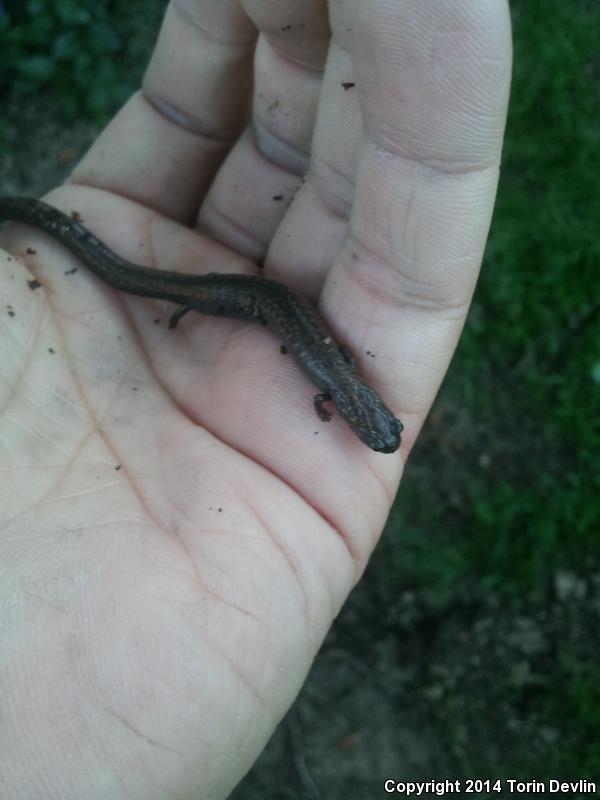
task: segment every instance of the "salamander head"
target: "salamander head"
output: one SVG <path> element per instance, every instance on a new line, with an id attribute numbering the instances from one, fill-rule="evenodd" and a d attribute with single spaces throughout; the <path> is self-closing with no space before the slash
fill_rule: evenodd
<path id="1" fill-rule="evenodd" d="M 356 379 L 350 389 L 346 386 L 337 390 L 330 390 L 333 402 L 341 415 L 363 443 L 375 451 L 385 453 L 392 453 L 399 449 L 403 424 L 395 417 L 379 395 L 370 387 Z"/>

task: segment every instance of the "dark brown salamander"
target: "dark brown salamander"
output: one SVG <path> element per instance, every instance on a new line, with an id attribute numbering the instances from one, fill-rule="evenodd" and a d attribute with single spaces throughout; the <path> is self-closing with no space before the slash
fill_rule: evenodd
<path id="1" fill-rule="evenodd" d="M 337 346 L 332 335 L 312 305 L 303 297 L 280 283 L 266 279 L 238 274 L 219 274 L 191 275 L 140 266 L 119 257 L 75 219 L 35 198 L 0 198 L 0 222 L 17 221 L 31 225 L 53 236 L 77 256 L 99 277 L 114 288 L 131 294 L 170 301 L 180 306 L 171 316 L 170 327 L 174 327 L 183 314 L 191 309 L 206 314 L 258 321 L 268 326 L 283 342 L 304 372 L 321 391 L 313 400 L 319 418 L 326 420 L 331 416 L 322 403 L 331 399 L 341 415 L 356 434 L 367 446 L 378 452 L 391 453 L 398 449 L 403 427 L 376 392 L 359 379 L 349 348 Z"/>

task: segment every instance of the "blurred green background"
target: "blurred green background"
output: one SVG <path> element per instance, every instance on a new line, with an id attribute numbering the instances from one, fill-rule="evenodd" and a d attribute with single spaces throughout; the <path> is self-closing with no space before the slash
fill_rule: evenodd
<path id="1" fill-rule="evenodd" d="M 481 777 L 554 777 L 600 779 L 600 423 L 600 294 L 598 274 L 600 255 L 600 4 L 594 0 L 514 0 L 512 7 L 515 47 L 514 77 L 499 196 L 480 282 L 457 354 L 411 462 L 383 538 L 364 576 L 326 641 L 303 693 L 255 768 L 236 791 L 234 797 L 379 797 L 383 777 L 412 778 Z M 138 83 L 164 9 L 163 1 L 75 0 L 4 2 L 0 25 L 0 178 L 2 191 L 47 190 Z M 46 126 L 62 133 L 54 150 L 36 142 L 42 116 Z"/>

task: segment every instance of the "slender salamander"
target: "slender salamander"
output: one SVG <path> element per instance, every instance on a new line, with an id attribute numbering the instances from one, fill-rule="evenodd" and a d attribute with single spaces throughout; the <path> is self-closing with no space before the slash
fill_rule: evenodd
<path id="1" fill-rule="evenodd" d="M 34 226 L 58 240 L 77 256 L 99 277 L 114 288 L 135 295 L 165 300 L 175 303 L 180 307 L 171 316 L 169 327 L 173 328 L 184 314 L 191 310 L 206 314 L 258 321 L 268 326 L 283 342 L 303 371 L 321 391 L 314 398 L 315 411 L 323 421 L 331 417 L 323 402 L 331 400 L 350 427 L 367 447 L 379 452 L 392 453 L 398 449 L 403 425 L 391 412 L 377 393 L 357 376 L 354 361 L 348 347 L 337 347 L 332 335 L 312 305 L 302 296 L 276 281 L 242 274 L 216 274 L 192 275 L 141 266 L 120 258 L 74 218 L 35 198 L 0 198 L 0 222 L 16 221 Z"/>

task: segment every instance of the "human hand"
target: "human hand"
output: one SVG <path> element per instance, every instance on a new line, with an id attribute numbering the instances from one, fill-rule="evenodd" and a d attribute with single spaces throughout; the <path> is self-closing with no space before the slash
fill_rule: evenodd
<path id="1" fill-rule="evenodd" d="M 0 676 L 5 741 L 0 744 L 1 795 L 19 800 L 42 790 L 45 798 L 224 798 L 255 759 L 295 696 L 335 615 L 362 571 L 385 522 L 408 453 L 435 395 L 462 329 L 481 260 L 496 189 L 510 74 L 509 12 L 503 0 L 383 0 L 330 2 L 331 38 L 325 2 L 242 2 L 261 35 L 235 3 L 182 0 L 171 5 L 141 93 L 135 95 L 105 130 L 66 185 L 50 195 L 52 205 L 79 212 L 89 228 L 126 259 L 180 271 L 255 271 L 253 261 L 265 259 L 265 273 L 312 297 L 338 340 L 352 348 L 360 370 L 405 424 L 401 452 L 385 456 L 366 449 L 338 417 L 322 424 L 312 410 L 313 389 L 269 332 L 250 324 L 189 314 L 173 332 L 164 324 L 173 307 L 113 292 L 83 269 L 66 276 L 78 263 L 60 246 L 23 226 L 4 232 L 3 242 L 31 271 L 5 256 L 0 273 L 3 297 L 13 316 L 3 317 L 0 538 L 2 633 Z M 255 44 L 254 134 L 242 131 Z M 25 280 L 34 275 L 45 288 L 30 293 Z"/>

